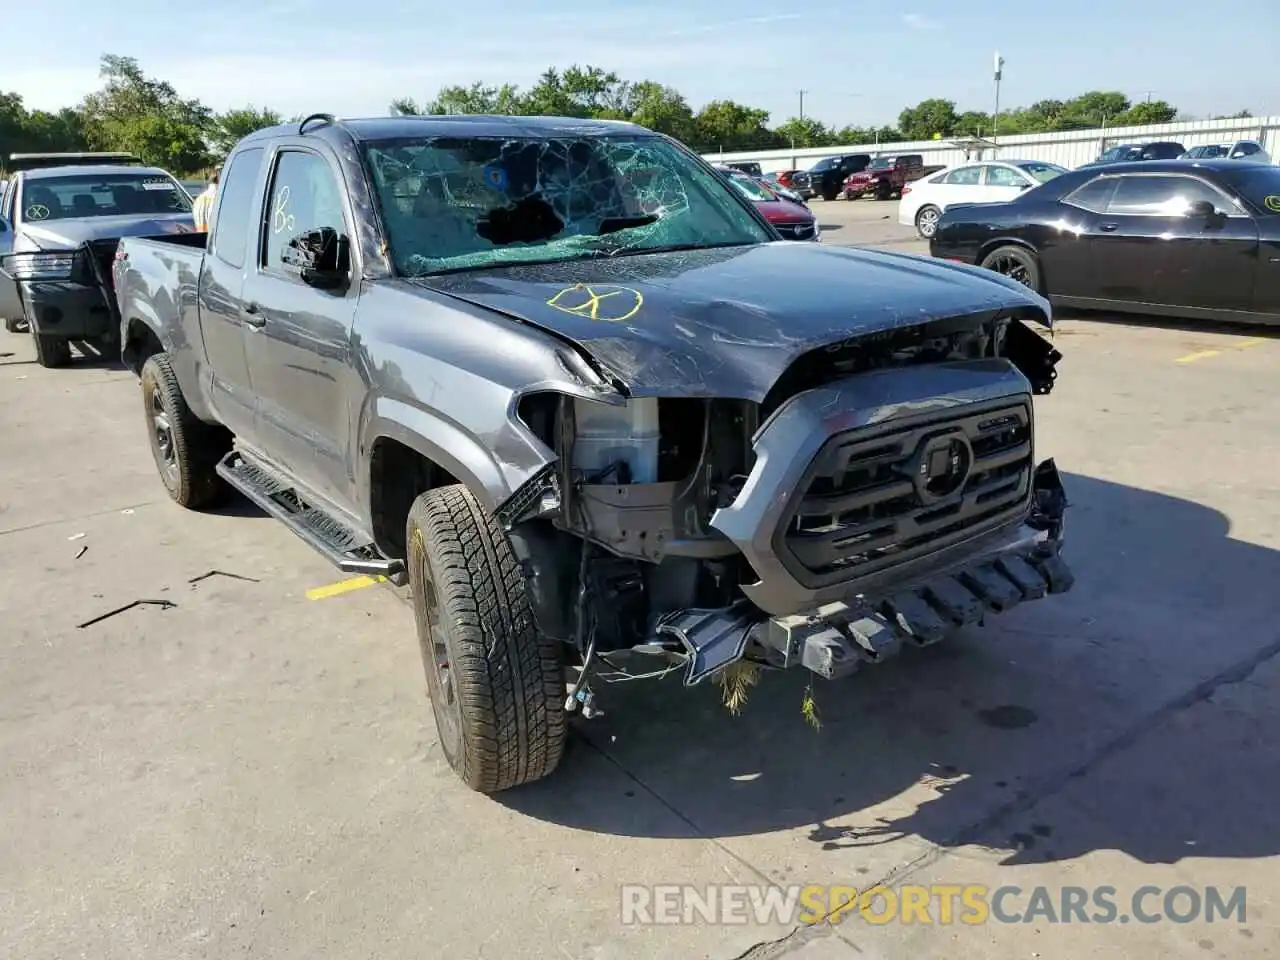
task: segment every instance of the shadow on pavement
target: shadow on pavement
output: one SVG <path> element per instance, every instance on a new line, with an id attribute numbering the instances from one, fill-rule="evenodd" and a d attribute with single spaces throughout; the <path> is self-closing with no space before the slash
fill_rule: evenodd
<path id="1" fill-rule="evenodd" d="M 1055 318 L 1086 322 L 1099 325 L 1141 328 L 1151 327 L 1193 333 L 1231 335 L 1272 339 L 1280 339 L 1280 328 L 1254 323 L 1213 321 L 1135 313 L 1124 313 L 1080 310 L 1076 308 L 1054 307 Z"/>
<path id="2" fill-rule="evenodd" d="M 813 680 L 823 728 L 816 732 L 802 719 L 801 701 L 809 681 L 803 671 L 764 675 L 739 717 L 728 714 L 714 685 L 685 691 L 679 680 L 605 685 L 597 691 L 607 715 L 584 725 L 555 776 L 496 798 L 526 815 L 594 832 L 632 836 L 731 837 L 805 828 L 814 852 L 885 843 L 911 834 L 943 847 L 977 842 L 1016 850 L 1006 863 L 1074 857 L 1090 850 L 1119 849 L 1144 862 L 1174 862 L 1183 857 L 1259 857 L 1280 854 L 1280 812 L 1271 799 L 1280 784 L 1280 753 L 1262 721 L 1221 712 L 1212 697 L 1280 649 L 1272 614 L 1280 570 L 1280 552 L 1231 539 L 1228 517 L 1196 503 L 1087 477 L 1065 476 L 1069 497 L 1066 556 L 1078 575 L 1074 591 L 1020 607 L 976 630 L 834 683 Z M 1089 812 L 1086 829 L 1043 823 L 1019 837 L 1010 824 L 1045 797 L 1067 794 Z M 598 751 L 628 774 L 632 788 L 618 793 L 615 778 L 593 779 L 590 751 Z M 1170 735 L 1172 721 L 1205 710 L 1192 730 Z M 647 793 L 657 797 L 674 818 L 637 799 Z"/>

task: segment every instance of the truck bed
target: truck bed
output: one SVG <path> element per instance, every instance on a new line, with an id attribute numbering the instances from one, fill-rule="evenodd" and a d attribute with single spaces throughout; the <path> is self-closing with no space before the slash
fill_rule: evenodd
<path id="1" fill-rule="evenodd" d="M 121 323 L 138 314 L 132 305 L 138 301 L 146 305 L 145 313 L 175 320 L 180 313 L 182 297 L 195 297 L 208 236 L 202 232 L 152 237 L 130 237 L 120 240 L 103 279 L 108 298 L 116 314 L 116 323 Z"/>

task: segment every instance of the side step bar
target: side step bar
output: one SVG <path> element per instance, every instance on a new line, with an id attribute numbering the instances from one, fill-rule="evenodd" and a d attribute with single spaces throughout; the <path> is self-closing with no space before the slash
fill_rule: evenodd
<path id="1" fill-rule="evenodd" d="M 264 511 L 284 524 L 342 571 L 384 578 L 401 586 L 407 581 L 403 560 L 384 558 L 372 542 L 326 512 L 308 503 L 293 485 L 268 469 L 245 456 L 242 451 L 232 450 L 217 464 L 216 471 L 227 483 Z"/>

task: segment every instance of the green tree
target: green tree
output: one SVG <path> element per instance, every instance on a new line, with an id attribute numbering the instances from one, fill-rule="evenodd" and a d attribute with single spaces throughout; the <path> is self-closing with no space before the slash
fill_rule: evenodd
<path id="1" fill-rule="evenodd" d="M 1146 101 L 1135 104 L 1116 119 L 1116 124 L 1135 125 L 1157 124 L 1171 122 L 1177 117 L 1177 109 L 1162 99 L 1155 101 Z"/>
<path id="2" fill-rule="evenodd" d="M 1065 127 L 1063 129 L 1075 128 L 1080 129 L 1100 126 L 1105 121 L 1108 126 L 1114 126 L 1116 117 L 1126 112 L 1131 106 L 1130 101 L 1122 93 L 1114 91 L 1089 91 L 1066 102 L 1064 116 L 1081 126 Z"/>
<path id="3" fill-rule="evenodd" d="M 953 125 L 952 135 L 956 137 L 964 137 L 977 136 L 990 137 L 992 129 L 991 116 L 985 112 L 977 111 L 965 111 L 957 116 Z"/>
<path id="4" fill-rule="evenodd" d="M 93 149 L 129 151 L 146 162 L 164 167 L 176 173 L 189 173 L 207 167 L 209 157 L 204 135 L 213 129 L 213 112 L 197 100 L 182 99 L 170 83 L 146 77 L 135 58 L 107 54 L 102 57 L 100 75 L 105 81 L 103 88 L 86 96 L 80 106 L 86 140 Z"/>
<path id="5" fill-rule="evenodd" d="M 767 111 L 753 108 L 727 100 L 717 100 L 706 104 L 695 116 L 695 148 L 703 152 L 724 151 L 728 152 L 749 149 L 770 149 L 788 146 L 777 133 L 766 126 L 769 116 Z"/>
<path id="6" fill-rule="evenodd" d="M 907 140 L 930 140 L 936 134 L 946 137 L 951 135 L 958 119 L 954 101 L 937 98 L 932 98 L 921 102 L 914 107 L 904 109 L 899 116 L 899 127 Z"/>
<path id="7" fill-rule="evenodd" d="M 805 147 L 820 147 L 839 143 L 833 131 L 815 118 L 797 118 L 793 117 L 775 129 L 775 133 L 787 145 L 798 148 Z"/>
<path id="8" fill-rule="evenodd" d="M 641 81 L 630 86 L 626 106 L 627 119 L 649 129 L 666 134 L 687 143 L 695 139 L 696 131 L 693 111 L 682 95 L 673 88 L 653 81 Z"/>
<path id="9" fill-rule="evenodd" d="M 209 138 L 214 149 L 225 156 L 239 140 L 258 130 L 280 124 L 282 120 L 280 114 L 273 110 L 265 108 L 260 109 L 250 105 L 243 108 L 231 110 L 216 116 Z"/>

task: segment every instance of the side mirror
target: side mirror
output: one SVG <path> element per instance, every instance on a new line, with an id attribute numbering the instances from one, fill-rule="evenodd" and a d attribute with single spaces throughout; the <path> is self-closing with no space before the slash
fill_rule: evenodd
<path id="1" fill-rule="evenodd" d="M 281 254 L 281 259 L 284 264 L 297 270 L 304 283 L 322 289 L 338 289 L 347 282 L 350 264 L 349 247 L 346 236 L 340 236 L 333 227 L 322 227 L 300 233 L 291 239 Z"/>
<path id="2" fill-rule="evenodd" d="M 1024 191 L 1031 188 L 1033 184 L 1023 181 L 1016 184 L 1017 190 Z"/>
<path id="3" fill-rule="evenodd" d="M 1207 200 L 1195 200 L 1190 202 L 1185 214 L 1187 217 L 1196 218 L 1210 218 L 1215 216 L 1217 211 L 1213 203 Z"/>

